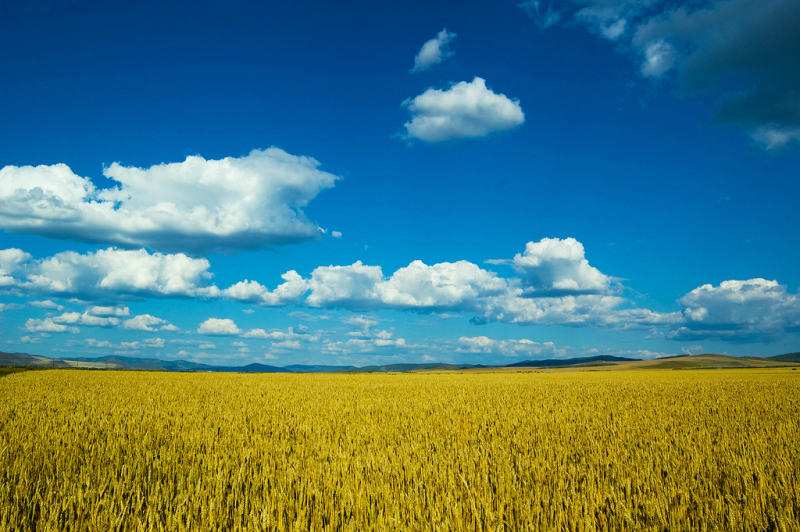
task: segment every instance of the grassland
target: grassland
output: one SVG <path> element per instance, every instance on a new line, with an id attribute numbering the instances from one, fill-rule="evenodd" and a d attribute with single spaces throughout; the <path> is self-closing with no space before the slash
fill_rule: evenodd
<path id="1" fill-rule="evenodd" d="M 800 372 L 787 369 L 450 374 L 273 375 L 197 374 L 47 370 L 14 374 L 0 378 L 0 530 L 355 530 L 800 530 Z"/>

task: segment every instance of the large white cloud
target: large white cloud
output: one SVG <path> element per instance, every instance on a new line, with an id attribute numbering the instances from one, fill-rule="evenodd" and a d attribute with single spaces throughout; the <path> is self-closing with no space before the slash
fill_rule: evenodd
<path id="1" fill-rule="evenodd" d="M 455 54 L 450 49 L 450 43 L 458 36 L 454 33 L 448 32 L 446 28 L 438 33 L 436 37 L 425 42 L 414 59 L 414 66 L 410 72 L 415 73 L 421 72 L 427 70 L 453 56 Z"/>
<path id="2" fill-rule="evenodd" d="M 683 313 L 686 319 L 670 333 L 669 337 L 682 340 L 697 338 L 716 338 L 733 341 L 767 340 L 778 338 L 788 331 L 800 332 L 800 296 L 789 293 L 786 286 L 774 281 L 757 278 L 748 280 L 733 280 L 725 281 L 716 286 L 706 284 L 691 291 L 678 301 L 685 306 Z"/>
<path id="3" fill-rule="evenodd" d="M 200 324 L 197 330 L 198 334 L 213 335 L 238 335 L 242 332 L 232 319 L 210 318 Z"/>
<path id="4" fill-rule="evenodd" d="M 69 251 L 60 253 L 45 259 L 35 260 L 28 254 L 15 249 L 0 250 L 0 266 L 5 274 L 5 285 L 32 292 L 52 294 L 64 297 L 75 296 L 83 299 L 112 298 L 129 295 L 148 297 L 216 297 L 220 291 L 209 283 L 212 276 L 208 271 L 210 265 L 207 259 L 195 259 L 182 254 L 149 253 L 145 250 L 122 250 L 110 248 L 84 254 Z"/>
<path id="5" fill-rule="evenodd" d="M 114 163 L 104 169 L 103 174 L 115 183 L 113 188 L 98 189 L 90 179 L 75 175 L 64 163 L 48 166 L 6 166 L 0 170 L 0 228 L 10 231 L 130 247 L 144 246 L 161 251 L 182 251 L 190 253 L 228 252 L 303 241 L 317 238 L 322 230 L 303 215 L 302 208 L 322 190 L 334 186 L 337 176 L 319 170 L 319 163 L 314 158 L 293 156 L 275 147 L 264 150 L 254 150 L 245 157 L 208 160 L 198 156 L 189 156 L 184 162 L 157 165 L 146 169 L 129 167 Z"/>
<path id="6" fill-rule="evenodd" d="M 403 106 L 407 107 L 411 115 L 411 120 L 405 124 L 407 138 L 414 138 L 433 143 L 456 139 L 476 137 L 484 137 L 492 133 L 513 129 L 523 124 L 525 117 L 518 100 L 509 98 L 502 94 L 497 94 L 487 87 L 484 79 L 476 76 L 472 82 L 459 82 L 445 90 L 430 88 L 422 94 L 403 102 Z"/>

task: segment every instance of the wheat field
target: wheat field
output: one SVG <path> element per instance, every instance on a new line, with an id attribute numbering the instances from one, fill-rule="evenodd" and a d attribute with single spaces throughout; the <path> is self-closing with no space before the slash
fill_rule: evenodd
<path id="1" fill-rule="evenodd" d="M 800 530 L 800 381 L 797 370 L 753 370 L 590 372 L 577 373 L 244 375 L 52 370 L 12 374 L 0 379 L 0 530 L 28 531 L 291 530 L 549 531 L 634 530 Z"/>

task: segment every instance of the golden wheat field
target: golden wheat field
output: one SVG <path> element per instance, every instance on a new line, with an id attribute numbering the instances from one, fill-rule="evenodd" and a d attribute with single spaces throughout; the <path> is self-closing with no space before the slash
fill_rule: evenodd
<path id="1" fill-rule="evenodd" d="M 543 530 L 800 530 L 800 371 L 756 370 L 600 372 L 566 373 L 282 375 L 198 374 L 56 370 L 16 373 L 0 379 L 0 530 L 28 531 L 185 530 L 428 530 L 511 531 Z"/>

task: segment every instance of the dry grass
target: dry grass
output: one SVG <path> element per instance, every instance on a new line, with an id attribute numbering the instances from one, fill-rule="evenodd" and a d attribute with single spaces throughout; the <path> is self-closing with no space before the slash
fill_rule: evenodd
<path id="1" fill-rule="evenodd" d="M 800 530 L 800 380 L 797 371 L 773 370 L 474 374 L 264 375 L 49 371 L 9 374 L 0 383 L 0 530 L 510 530 Z"/>

